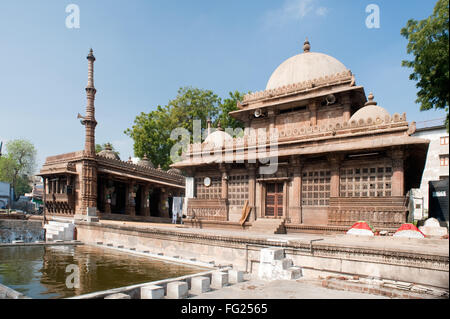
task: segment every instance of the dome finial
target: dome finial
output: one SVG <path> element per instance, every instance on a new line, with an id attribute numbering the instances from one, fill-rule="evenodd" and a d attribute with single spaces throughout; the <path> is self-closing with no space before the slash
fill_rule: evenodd
<path id="1" fill-rule="evenodd" d="M 368 101 L 365 105 L 365 106 L 372 105 L 377 105 L 377 102 L 374 101 L 374 96 L 372 92 L 370 92 L 368 97 Z"/>
<path id="2" fill-rule="evenodd" d="M 308 52 L 310 52 L 311 46 L 310 47 L 310 42 L 309 42 L 307 37 L 304 43 L 303 48 L 303 49 L 305 53 Z"/>

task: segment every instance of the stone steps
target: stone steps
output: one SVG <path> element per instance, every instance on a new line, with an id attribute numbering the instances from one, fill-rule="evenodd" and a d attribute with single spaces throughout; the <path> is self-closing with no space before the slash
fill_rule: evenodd
<path id="1" fill-rule="evenodd" d="M 252 226 L 250 229 L 251 232 L 255 232 L 267 234 L 286 234 L 286 231 L 284 225 L 284 220 L 282 219 L 268 219 L 260 218 L 253 222 L 252 221 Z"/>
<path id="2" fill-rule="evenodd" d="M 55 221 L 53 220 L 48 222 L 50 223 L 43 225 L 46 230 L 46 240 L 53 240 L 51 241 L 60 240 L 71 240 L 73 239 L 74 229 L 74 224 L 66 221 Z"/>
<path id="3" fill-rule="evenodd" d="M 260 262 L 258 272 L 258 278 L 264 280 L 291 280 L 300 278 L 302 275 L 302 271 L 300 267 L 294 267 L 291 259 L 285 258 L 284 250 L 279 248 L 262 248 L 260 254 Z"/>

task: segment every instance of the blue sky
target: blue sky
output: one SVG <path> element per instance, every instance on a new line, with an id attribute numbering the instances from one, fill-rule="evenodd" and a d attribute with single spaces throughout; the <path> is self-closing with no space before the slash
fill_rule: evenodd
<path id="1" fill-rule="evenodd" d="M 97 58 L 95 69 L 95 84 L 97 89 L 96 112 L 97 121 L 96 140 L 100 144 L 109 141 L 119 150 L 122 160 L 133 155 L 133 141 L 122 132 L 132 126 L 135 116 L 142 112 L 148 112 L 175 97 L 178 89 L 183 86 L 192 86 L 212 90 L 224 98 L 229 91 L 239 90 L 244 92 L 263 90 L 272 72 L 286 59 L 301 52 L 305 37 L 309 38 L 313 51 L 326 53 L 340 60 L 355 74 L 358 85 L 363 85 L 368 93 L 373 90 L 376 101 L 391 113 L 407 112 L 408 120 L 420 121 L 442 117 L 445 113 L 435 111 L 419 112 L 419 105 L 415 104 L 416 92 L 415 83 L 409 80 L 410 69 L 401 67 L 401 61 L 406 58 L 406 40 L 399 33 L 409 18 L 422 19 L 432 14 L 435 1 L 288 0 L 279 1 L 267 0 L 188 1 L 112 0 L 72 0 L 0 1 L 0 141 L 25 138 L 33 142 L 38 151 L 38 165 L 42 164 L 46 157 L 82 149 L 84 145 L 84 131 L 76 117 L 77 113 L 84 113 L 86 103 L 84 90 L 87 80 L 87 53 L 91 46 Z M 380 7 L 380 29 L 366 28 L 366 5 L 374 3 Z M 76 4 L 80 9 L 80 29 L 68 29 L 65 22 L 68 15 L 65 10 L 68 4 Z"/>

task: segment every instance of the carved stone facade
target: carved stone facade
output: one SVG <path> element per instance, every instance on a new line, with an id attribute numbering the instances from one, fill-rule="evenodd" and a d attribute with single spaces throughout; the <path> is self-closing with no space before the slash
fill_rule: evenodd
<path id="1" fill-rule="evenodd" d="M 44 202 L 46 214 L 79 218 L 84 218 L 89 210 L 95 209 L 99 216 L 106 219 L 121 219 L 144 220 L 170 217 L 169 201 L 171 197 L 184 195 L 184 177 L 174 170 L 168 172 L 154 168 L 148 159 L 143 159 L 137 164 L 122 161 L 108 148 L 97 155 L 95 151 L 95 128 L 97 124 L 95 117 L 95 95 L 97 91 L 94 86 L 94 65 L 95 59 L 92 49 L 88 56 L 88 83 L 86 89 L 87 103 L 85 116 L 77 115 L 85 127 L 85 149 L 81 151 L 48 157 L 39 174 L 44 178 Z"/>
<path id="2" fill-rule="evenodd" d="M 408 124 L 405 113 L 391 115 L 375 103 L 372 93 L 367 98 L 363 87 L 356 85 L 355 77 L 337 60 L 323 54 L 316 54 L 307 50 L 289 62 L 293 69 L 288 72 L 274 72 L 266 91 L 248 94 L 230 115 L 245 124 L 244 135 L 231 136 L 219 130 L 213 133 L 215 137 L 204 142 L 190 145 L 180 161 L 172 166 L 184 171 L 196 180 L 194 192 L 195 197 L 189 201 L 189 205 L 202 212 L 202 218 L 214 220 L 216 215 L 212 202 L 222 199 L 221 209 L 228 209 L 220 216 L 228 216 L 228 222 L 235 223 L 240 220 L 245 202 L 252 208 L 247 224 L 259 219 L 282 219 L 286 225 L 316 226 L 318 230 L 328 227 L 339 227 L 350 226 L 359 220 L 366 220 L 381 228 L 394 228 L 406 221 L 407 213 L 406 193 L 410 188 L 417 187 L 422 173 L 429 141 L 410 136 L 414 133 L 414 123 Z M 312 78 L 300 83 L 287 83 L 283 76 L 307 69 Z M 240 201 L 236 198 L 235 181 L 240 183 L 238 187 L 249 194 Z M 263 172 L 272 162 L 276 162 L 276 171 Z M 286 83 L 281 88 L 268 88 L 274 83 Z M 222 144 L 213 142 L 222 135 Z M 205 193 L 212 193 L 215 197 L 206 198 Z M 341 70 L 338 74 L 329 73 L 337 69 Z M 315 78 L 314 74 L 326 75 Z"/>

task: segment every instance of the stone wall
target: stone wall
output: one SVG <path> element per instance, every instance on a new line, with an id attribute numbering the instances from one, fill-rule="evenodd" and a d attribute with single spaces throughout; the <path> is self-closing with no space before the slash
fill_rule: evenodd
<path id="1" fill-rule="evenodd" d="M 238 233 L 226 235 L 216 235 L 212 233 L 198 233 L 187 231 L 157 228 L 150 228 L 146 229 L 131 227 L 80 222 L 76 224 L 78 232 L 78 239 L 87 243 L 94 243 L 98 241 L 133 247 L 137 250 L 158 250 L 166 255 L 175 255 L 207 261 L 214 260 L 216 264 L 224 266 L 232 264 L 236 268 L 257 274 L 260 257 L 260 248 L 265 247 L 283 247 L 288 258 L 301 268 L 306 277 L 315 277 L 326 274 L 346 274 L 402 281 L 434 286 L 448 289 L 449 283 L 449 259 L 448 254 L 434 254 L 426 252 L 412 252 L 384 247 L 379 249 L 366 247 L 351 247 L 344 245 L 316 242 L 312 244 L 307 240 L 301 241 L 278 242 L 262 237 L 250 237 L 242 236 Z"/>
<path id="2" fill-rule="evenodd" d="M 44 230 L 42 227 L 42 221 L 11 220 L 0 220 L 0 243 L 10 243 L 15 240 L 21 240 L 25 242 L 29 242 L 40 241 L 44 240 Z"/>

